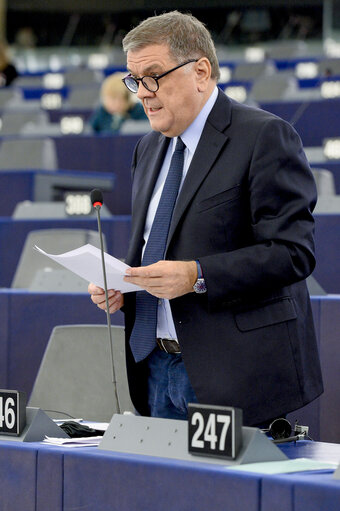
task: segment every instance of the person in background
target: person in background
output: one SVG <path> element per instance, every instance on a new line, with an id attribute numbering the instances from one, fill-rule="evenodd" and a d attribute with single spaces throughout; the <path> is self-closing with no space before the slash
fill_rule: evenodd
<path id="1" fill-rule="evenodd" d="M 142 105 L 129 91 L 125 86 L 122 80 L 124 75 L 120 73 L 116 73 L 107 77 L 103 82 L 101 89 L 101 105 L 95 111 L 91 117 L 89 122 L 94 132 L 99 133 L 115 133 L 119 131 L 123 123 L 128 119 L 135 120 L 146 120 L 147 118 Z"/>
<path id="2" fill-rule="evenodd" d="M 6 47 L 4 43 L 0 43 L 0 87 L 7 87 L 17 78 L 18 74 L 16 67 L 9 60 Z"/>
<path id="3" fill-rule="evenodd" d="M 116 290 L 109 290 L 109 313 L 122 309 L 125 315 L 127 371 L 132 401 L 140 414 L 163 418 L 186 419 L 188 402 L 241 407 L 245 425 L 266 428 L 274 419 L 306 405 L 322 393 L 323 386 L 309 294 L 305 280 L 315 267 L 313 210 L 316 202 L 316 186 L 298 134 L 290 124 L 266 111 L 241 104 L 227 97 L 217 86 L 220 70 L 213 41 L 205 26 L 193 16 L 175 11 L 146 19 L 124 37 L 123 46 L 126 53 L 128 74 L 124 80 L 126 86 L 142 101 L 153 130 L 138 141 L 132 160 L 132 222 L 125 280 L 146 290 L 123 294 Z M 95 304 L 105 311 L 105 295 L 101 288 L 90 283 L 89 291 Z"/>
<path id="4" fill-rule="evenodd" d="M 38 42 L 38 38 L 35 32 L 31 26 L 24 26 L 20 28 L 19 28 L 15 35 L 15 41 L 14 41 L 16 46 L 21 49 L 29 49 L 34 48 L 37 46 Z"/>

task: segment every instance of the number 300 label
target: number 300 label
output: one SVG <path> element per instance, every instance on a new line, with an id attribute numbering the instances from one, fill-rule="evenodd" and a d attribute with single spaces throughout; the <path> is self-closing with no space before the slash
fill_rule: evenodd
<path id="1" fill-rule="evenodd" d="M 242 440 L 242 410 L 235 408 L 196 404 L 188 404 L 188 432 L 189 452 L 196 454 L 228 458 L 234 459 L 237 455 L 241 446 Z"/>

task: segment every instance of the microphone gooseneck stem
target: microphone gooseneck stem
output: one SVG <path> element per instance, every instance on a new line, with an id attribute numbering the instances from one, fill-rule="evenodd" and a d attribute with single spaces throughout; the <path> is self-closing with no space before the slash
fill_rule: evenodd
<path id="1" fill-rule="evenodd" d="M 106 309 L 107 321 L 109 336 L 108 338 L 109 342 L 110 354 L 111 358 L 112 380 L 116 402 L 117 413 L 120 414 L 120 409 L 115 372 L 114 364 L 113 349 L 112 335 L 111 328 L 111 322 L 109 308 L 108 290 L 107 285 L 106 272 L 104 254 L 103 245 L 103 241 L 101 225 L 100 216 L 100 206 L 98 204 L 95 208 L 97 212 L 98 232 L 99 230 L 100 239 L 101 255 L 103 276 L 104 282 L 104 286 L 106 305 Z"/>

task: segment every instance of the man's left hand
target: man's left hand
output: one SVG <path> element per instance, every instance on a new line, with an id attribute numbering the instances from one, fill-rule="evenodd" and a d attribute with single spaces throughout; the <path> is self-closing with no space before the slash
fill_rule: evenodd
<path id="1" fill-rule="evenodd" d="M 195 261 L 171 261 L 163 260 L 148 266 L 129 268 L 126 272 L 126 276 L 124 280 L 131 283 L 136 284 L 140 286 L 151 294 L 159 298 L 168 299 L 172 299 L 183 295 L 193 291 L 193 286 L 197 279 L 197 266 Z"/>

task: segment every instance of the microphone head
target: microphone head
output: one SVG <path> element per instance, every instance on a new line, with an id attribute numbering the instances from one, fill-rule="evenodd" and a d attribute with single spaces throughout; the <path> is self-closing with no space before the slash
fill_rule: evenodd
<path id="1" fill-rule="evenodd" d="M 91 204 L 92 202 L 93 207 L 100 206 L 100 208 L 103 204 L 103 195 L 101 190 L 99 189 L 93 189 L 90 194 Z"/>

